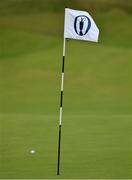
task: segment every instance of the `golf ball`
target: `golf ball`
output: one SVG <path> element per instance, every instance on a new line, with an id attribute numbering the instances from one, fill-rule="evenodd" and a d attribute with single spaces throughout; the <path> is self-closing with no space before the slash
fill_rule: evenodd
<path id="1" fill-rule="evenodd" d="M 35 150 L 31 150 L 30 152 L 31 154 L 35 154 Z"/>

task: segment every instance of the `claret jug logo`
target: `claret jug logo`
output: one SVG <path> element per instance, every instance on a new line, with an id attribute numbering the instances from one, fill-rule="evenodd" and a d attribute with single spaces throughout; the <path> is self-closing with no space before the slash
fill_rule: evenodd
<path id="1" fill-rule="evenodd" d="M 79 16 L 78 16 L 75 18 L 74 25 L 75 32 L 80 36 L 83 36 L 87 34 L 91 27 L 91 23 L 90 19 L 86 16 L 85 15 L 81 15 Z"/>

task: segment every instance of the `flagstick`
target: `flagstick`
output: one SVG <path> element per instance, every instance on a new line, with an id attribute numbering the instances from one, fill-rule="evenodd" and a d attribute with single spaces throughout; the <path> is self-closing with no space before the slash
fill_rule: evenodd
<path id="1" fill-rule="evenodd" d="M 62 66 L 62 72 L 61 85 L 61 89 L 60 104 L 60 109 L 59 124 L 59 132 L 58 147 L 58 160 L 57 171 L 57 175 L 61 174 L 60 173 L 60 154 L 61 140 L 61 133 L 62 121 L 62 117 L 63 103 L 63 96 L 64 82 L 64 72 L 65 58 L 65 50 L 66 40 L 64 37 L 63 47 L 63 51 Z"/>

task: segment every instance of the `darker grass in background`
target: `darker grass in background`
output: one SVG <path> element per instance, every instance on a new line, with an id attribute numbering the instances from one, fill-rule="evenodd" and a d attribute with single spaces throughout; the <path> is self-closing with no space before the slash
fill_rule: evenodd
<path id="1" fill-rule="evenodd" d="M 90 10 L 91 12 L 96 14 L 97 13 L 101 12 L 106 13 L 114 10 L 118 12 L 122 12 L 130 14 L 132 13 L 132 1 L 130 0 L 124 1 L 126 0 L 110 0 L 112 1 L 106 0 L 82 0 L 39 0 L 1 0 L 0 3 L 0 13 L 1 15 L 14 14 L 25 14 L 34 13 L 36 14 L 42 12 L 40 13 L 51 12 L 63 12 L 64 8 L 67 7 L 75 8 L 80 9 Z"/>

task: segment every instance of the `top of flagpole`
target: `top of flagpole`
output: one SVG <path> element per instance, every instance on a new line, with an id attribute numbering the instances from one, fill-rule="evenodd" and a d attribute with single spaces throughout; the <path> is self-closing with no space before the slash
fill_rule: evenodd
<path id="1" fill-rule="evenodd" d="M 68 38 L 82 40 L 90 41 L 94 42 L 98 42 L 99 32 L 99 30 L 93 19 L 88 12 L 84 11 L 71 9 L 69 8 L 65 8 L 64 32 L 64 38 Z"/>
<path id="2" fill-rule="evenodd" d="M 65 52 L 66 46 L 65 48 L 66 44 L 66 38 L 64 38 L 63 43 L 63 57 L 65 56 Z"/>

